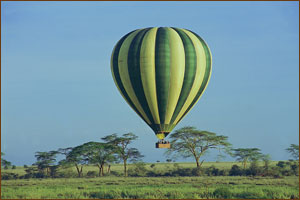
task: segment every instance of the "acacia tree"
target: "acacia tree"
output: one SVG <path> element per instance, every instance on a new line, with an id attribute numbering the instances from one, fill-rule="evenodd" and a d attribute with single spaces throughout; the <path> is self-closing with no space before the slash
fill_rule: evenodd
<path id="1" fill-rule="evenodd" d="M 174 157 L 179 156 L 186 158 L 193 157 L 196 162 L 197 168 L 200 168 L 204 160 L 200 162 L 200 158 L 209 150 L 219 148 L 220 151 L 228 152 L 231 145 L 227 140 L 227 136 L 220 135 L 216 135 L 216 133 L 206 131 L 202 131 L 198 130 L 194 127 L 187 126 L 175 131 L 170 137 L 171 147 L 164 153 L 168 156 L 175 155 Z"/>
<path id="2" fill-rule="evenodd" d="M 104 165 L 115 161 L 116 159 L 115 155 L 116 151 L 115 147 L 111 144 L 107 143 L 93 142 L 89 142 L 84 144 L 83 143 L 84 150 L 85 148 L 84 154 L 89 164 L 95 164 L 99 169 L 99 176 L 104 176 Z"/>
<path id="3" fill-rule="evenodd" d="M 79 146 L 72 148 L 73 147 L 65 148 L 60 148 L 58 151 L 62 154 L 66 156 L 65 159 L 62 160 L 58 163 L 62 166 L 67 166 L 74 165 L 76 168 L 76 172 L 77 170 L 78 177 L 82 177 L 83 173 L 83 167 L 87 162 L 87 161 L 84 155 L 84 149 L 81 144 L 80 146 Z"/>
<path id="4" fill-rule="evenodd" d="M 8 160 L 3 159 L 4 154 L 5 155 L 2 151 L 1 153 L 1 166 L 5 166 L 4 167 L 6 170 L 10 165 L 11 167 L 11 162 L 7 161 Z"/>
<path id="5" fill-rule="evenodd" d="M 52 151 L 48 152 L 36 152 L 35 156 L 37 160 L 38 161 L 33 164 L 36 165 L 39 170 L 47 176 L 50 176 L 52 174 L 51 169 L 57 169 L 54 166 L 54 164 L 56 160 L 56 155 L 59 153 L 56 151 Z"/>
<path id="6" fill-rule="evenodd" d="M 244 170 L 245 169 L 248 161 L 256 161 L 262 158 L 263 158 L 263 154 L 260 152 L 261 150 L 257 148 L 239 148 L 237 149 L 232 149 L 233 151 L 232 157 L 233 156 L 234 158 L 235 156 L 237 161 L 242 162 L 243 166 Z"/>
<path id="7" fill-rule="evenodd" d="M 291 154 L 291 155 L 295 160 L 299 160 L 299 145 L 295 144 L 291 144 L 289 148 L 286 149 L 287 152 Z"/>
<path id="8" fill-rule="evenodd" d="M 118 159 L 122 161 L 123 162 L 124 170 L 124 176 L 127 176 L 127 162 L 130 161 L 137 161 L 144 157 L 136 148 L 130 148 L 127 146 L 139 137 L 132 133 L 127 133 L 125 134 L 124 134 L 120 137 L 117 136 L 117 134 L 108 135 L 108 136 L 101 138 L 103 140 L 115 146 L 116 151 Z"/>

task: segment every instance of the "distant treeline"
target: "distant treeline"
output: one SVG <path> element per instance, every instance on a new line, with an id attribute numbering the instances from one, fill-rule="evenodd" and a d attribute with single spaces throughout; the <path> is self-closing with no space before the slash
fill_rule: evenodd
<path id="1" fill-rule="evenodd" d="M 179 156 L 186 158 L 191 157 L 195 159 L 196 168 L 181 168 L 175 163 L 173 167 L 167 170 L 155 170 L 155 164 L 150 165 L 151 170 L 147 169 L 142 161 L 143 156 L 138 149 L 130 146 L 131 143 L 138 138 L 135 134 L 131 133 L 124 134 L 120 136 L 113 134 L 101 138 L 102 142 L 90 142 L 74 147 L 62 148 L 47 152 L 36 152 L 35 157 L 38 160 L 29 167 L 24 165 L 26 174 L 21 176 L 16 173 L 1 172 L 2 179 L 33 178 L 65 178 L 74 177 L 74 172 L 66 169 L 76 167 L 77 177 L 84 177 L 83 172 L 84 166 L 91 165 L 97 166 L 98 172 L 92 171 L 86 172 L 87 177 L 103 176 L 107 175 L 120 176 L 147 176 L 151 177 L 160 176 L 258 176 L 270 176 L 277 177 L 293 175 L 298 175 L 299 169 L 299 145 L 292 144 L 286 150 L 294 158 L 286 162 L 282 161 L 278 162 L 276 166 L 270 166 L 271 159 L 270 155 L 262 154 L 260 149 L 256 148 L 232 148 L 232 145 L 227 141 L 229 137 L 206 131 L 200 131 L 193 127 L 183 127 L 173 133 L 170 137 L 171 147 L 164 153 L 168 157 L 167 162 L 170 162 Z M 211 149 L 218 149 L 220 153 L 219 158 L 223 158 L 226 153 L 233 157 L 238 161 L 242 163 L 242 168 L 237 165 L 233 165 L 230 169 L 219 169 L 213 166 L 207 168 L 201 167 L 204 161 L 199 160 Z M 3 159 L 4 153 L 1 153 L 1 164 L 6 170 L 10 167 L 17 168 L 8 161 Z M 116 163 L 123 163 L 123 173 L 115 172 L 110 168 Z M 64 156 L 64 159 L 57 161 L 56 159 L 59 154 Z M 134 163 L 128 171 L 128 162 Z M 263 162 L 263 166 L 258 165 L 259 160 Z"/>

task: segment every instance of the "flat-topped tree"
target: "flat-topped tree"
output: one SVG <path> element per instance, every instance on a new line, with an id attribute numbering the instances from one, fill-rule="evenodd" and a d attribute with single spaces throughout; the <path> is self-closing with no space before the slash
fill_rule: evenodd
<path id="1" fill-rule="evenodd" d="M 50 176 L 51 174 L 51 168 L 53 168 L 56 161 L 56 156 L 58 153 L 58 151 L 51 151 L 47 152 L 36 152 L 35 155 L 36 158 L 38 160 L 34 163 L 41 172 L 45 173 L 46 176 Z"/>
<path id="2" fill-rule="evenodd" d="M 107 164 L 114 162 L 117 159 L 115 155 L 116 155 L 116 148 L 112 145 L 108 143 L 94 142 L 89 142 L 82 145 L 86 148 L 86 151 L 84 153 L 87 159 L 89 164 L 95 164 L 99 169 L 99 176 L 104 176 L 104 165 Z"/>
<path id="3" fill-rule="evenodd" d="M 287 152 L 290 153 L 293 158 L 293 159 L 298 160 L 299 160 L 299 145 L 295 144 L 291 144 L 289 148 L 286 149 Z"/>
<path id="4" fill-rule="evenodd" d="M 1 166 L 4 166 L 5 169 L 9 169 L 7 168 L 12 165 L 11 162 L 4 159 L 3 158 L 4 154 L 5 155 L 2 151 L 1 154 Z"/>
<path id="5" fill-rule="evenodd" d="M 83 167 L 86 163 L 87 165 L 87 161 L 84 154 L 83 153 L 84 147 L 83 149 L 82 145 L 81 145 L 74 147 L 62 148 L 58 149 L 59 153 L 64 155 L 66 156 L 65 159 L 62 160 L 58 163 L 62 166 L 68 166 L 73 165 L 75 166 L 77 171 L 78 177 L 82 177 L 83 173 Z"/>
<path id="6" fill-rule="evenodd" d="M 236 149 L 232 149 L 233 153 L 232 155 L 234 158 L 235 156 L 237 161 L 242 162 L 243 166 L 244 170 L 245 169 L 248 162 L 249 161 L 256 161 L 263 158 L 263 154 L 260 152 L 261 150 L 257 148 L 238 148 Z"/>
<path id="7" fill-rule="evenodd" d="M 139 137 L 132 133 L 127 133 L 125 134 L 124 134 L 120 137 L 116 135 L 118 134 L 113 134 L 106 136 L 102 138 L 101 139 L 115 146 L 118 159 L 122 161 L 124 166 L 124 176 L 127 176 L 127 162 L 130 161 L 138 161 L 143 157 L 145 157 L 137 150 L 139 149 L 135 148 L 129 147 L 129 143 L 130 144 Z"/>
<path id="8" fill-rule="evenodd" d="M 175 157 L 179 156 L 185 158 L 193 157 L 196 162 L 197 168 L 200 168 L 204 161 L 203 159 L 200 163 L 200 159 L 208 150 L 217 148 L 221 151 L 228 152 L 231 145 L 227 140 L 228 136 L 218 135 L 215 133 L 206 131 L 202 131 L 198 130 L 194 127 L 187 126 L 180 129 L 171 134 L 170 137 L 171 148 L 164 153 L 168 156 L 173 155 Z"/>

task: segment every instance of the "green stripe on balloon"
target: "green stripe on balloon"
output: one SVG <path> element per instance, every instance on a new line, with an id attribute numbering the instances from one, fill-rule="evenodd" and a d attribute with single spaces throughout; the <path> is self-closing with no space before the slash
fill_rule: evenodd
<path id="1" fill-rule="evenodd" d="M 113 75 L 115 78 L 116 83 L 120 90 L 122 94 L 128 103 L 137 114 L 148 124 L 143 118 L 141 114 L 133 103 L 130 99 L 123 85 L 121 80 L 119 71 L 118 62 L 119 52 L 122 45 L 125 39 L 132 33 L 136 31 L 136 30 L 129 33 L 120 39 L 120 40 L 117 44 L 114 51 L 112 57 L 113 55 L 112 61 Z"/>
<path id="2" fill-rule="evenodd" d="M 184 46 L 185 56 L 185 70 L 184 81 L 182 87 L 181 93 L 178 101 L 173 115 L 171 120 L 171 124 L 173 123 L 181 110 L 183 106 L 186 101 L 194 82 L 197 64 L 196 52 L 193 43 L 189 37 L 181 30 L 177 28 L 173 28 L 179 35 L 181 38 Z"/>
<path id="3" fill-rule="evenodd" d="M 165 122 L 166 111 L 168 100 L 169 89 L 170 75 L 170 52 L 169 43 L 168 32 L 166 28 L 159 28 L 157 32 L 155 44 L 155 72 L 156 84 L 157 98 L 159 112 L 160 122 L 162 124 L 166 123 Z"/>
<path id="4" fill-rule="evenodd" d="M 128 70 L 130 78 L 130 80 L 136 96 L 137 96 L 138 100 L 151 123 L 153 124 L 154 120 L 149 108 L 144 92 L 142 84 L 140 68 L 140 52 L 142 41 L 146 33 L 149 29 L 144 29 L 136 35 L 132 42 L 131 41 L 130 47 L 128 53 Z"/>
<path id="5" fill-rule="evenodd" d="M 207 45 L 202 38 L 195 33 L 189 30 L 187 31 L 190 31 L 192 33 L 199 39 L 203 46 L 205 52 L 206 60 L 206 66 L 204 78 L 200 88 L 199 91 L 191 104 L 180 119 L 179 121 L 181 121 L 181 120 L 189 111 L 199 99 L 206 87 L 208 83 L 210 77 L 211 71 L 211 56 L 210 51 Z"/>

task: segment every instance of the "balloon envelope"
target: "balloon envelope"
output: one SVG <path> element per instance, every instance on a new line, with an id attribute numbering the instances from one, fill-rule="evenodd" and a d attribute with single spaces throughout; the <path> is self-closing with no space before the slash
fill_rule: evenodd
<path id="1" fill-rule="evenodd" d="M 178 28 L 158 27 L 135 30 L 127 34 L 118 41 L 112 53 L 111 60 L 111 70 L 115 83 L 123 97 L 132 108 L 153 130 L 158 138 L 162 139 L 167 136 L 180 121 L 191 109 L 199 99 L 204 91 L 209 81 L 211 73 L 211 54 L 206 42 L 196 34 L 189 30 Z"/>

